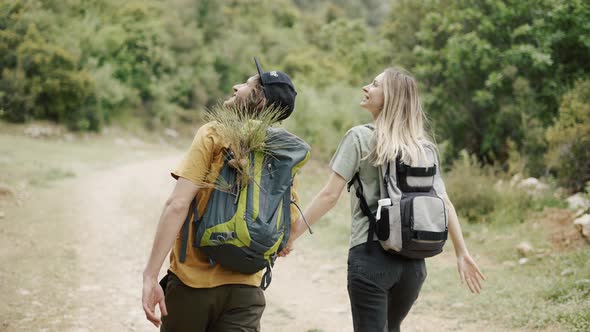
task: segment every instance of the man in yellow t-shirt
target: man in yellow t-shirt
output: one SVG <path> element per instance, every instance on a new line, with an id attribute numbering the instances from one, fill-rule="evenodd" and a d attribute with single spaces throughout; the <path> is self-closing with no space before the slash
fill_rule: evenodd
<path id="1" fill-rule="evenodd" d="M 227 142 L 217 132 L 214 124 L 208 122 L 199 129 L 186 156 L 170 174 L 178 181 L 166 203 L 158 225 L 151 253 L 143 274 L 143 293 L 142 302 L 147 319 L 157 327 L 161 325 L 161 331 L 183 332 L 244 331 L 259 331 L 261 318 L 265 305 L 263 290 L 259 286 L 261 282 L 261 272 L 253 274 L 245 274 L 232 271 L 217 264 L 211 265 L 207 256 L 197 249 L 189 246 L 184 263 L 180 262 L 181 240 L 181 229 L 191 202 L 196 196 L 199 218 L 203 214 L 213 189 L 201 185 L 205 183 L 213 183 L 224 163 L 223 149 L 228 148 Z M 238 106 L 253 112 L 258 112 L 268 105 L 275 105 L 283 110 L 278 121 L 286 119 L 293 112 L 296 92 L 290 78 L 284 73 L 277 71 L 263 72 L 256 60 L 258 74 L 251 77 L 244 83 L 233 86 L 233 95 L 223 103 L 227 106 Z M 166 295 L 157 280 L 158 274 L 166 255 L 170 250 L 170 267 L 167 278 Z M 296 180 L 292 190 L 292 198 L 297 201 Z M 296 209 L 291 212 L 292 224 L 297 218 Z M 155 306 L 159 305 L 162 318 L 157 317 Z M 192 243 L 193 232 L 189 229 L 188 243 Z"/>

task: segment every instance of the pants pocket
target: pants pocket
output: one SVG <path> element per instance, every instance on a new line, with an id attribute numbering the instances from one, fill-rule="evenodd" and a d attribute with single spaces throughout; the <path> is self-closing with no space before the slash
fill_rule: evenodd
<path id="1" fill-rule="evenodd" d="M 230 286 L 231 288 L 231 297 L 229 302 L 236 305 L 255 306 L 260 306 L 264 307 L 266 304 L 264 293 L 264 291 L 259 287 L 247 285 L 235 284 Z"/>
<path id="2" fill-rule="evenodd" d="M 165 295 L 170 295 L 170 293 L 179 287 L 181 287 L 186 286 L 182 282 L 176 275 L 171 272 L 168 272 L 165 282 L 163 279 L 162 281 L 164 281 L 167 287 L 163 288 Z"/>

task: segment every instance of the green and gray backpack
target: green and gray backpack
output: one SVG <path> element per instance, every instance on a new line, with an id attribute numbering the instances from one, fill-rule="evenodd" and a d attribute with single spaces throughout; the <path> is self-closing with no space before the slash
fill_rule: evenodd
<path id="1" fill-rule="evenodd" d="M 267 267 L 261 286 L 264 290 L 270 284 L 272 267 L 279 251 L 283 249 L 288 240 L 291 229 L 291 204 L 297 204 L 292 200 L 291 191 L 296 173 L 308 161 L 310 154 L 310 146 L 300 138 L 283 129 L 270 127 L 266 131 L 264 151 L 253 151 L 249 153 L 246 169 L 250 174 L 245 184 L 241 184 L 238 172 L 232 162 L 236 158 L 230 149 L 226 150 L 224 163 L 216 180 L 227 189 L 221 189 L 216 186 L 211 195 L 202 218 L 198 219 L 197 203 L 194 199 L 182 230 L 182 241 L 180 261 L 185 261 L 191 212 L 194 216 L 193 221 L 194 240 L 193 245 L 207 255 L 212 265 L 217 264 L 236 272 L 253 274 Z"/>

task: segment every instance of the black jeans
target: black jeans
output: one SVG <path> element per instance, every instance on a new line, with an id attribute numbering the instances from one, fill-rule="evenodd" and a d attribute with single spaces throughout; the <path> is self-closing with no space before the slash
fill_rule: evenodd
<path id="1" fill-rule="evenodd" d="M 354 331 L 370 332 L 399 331 L 401 323 L 417 298 L 422 285 L 427 275 L 424 259 L 408 259 L 385 252 L 376 240 L 369 244 L 371 248 L 370 253 L 366 250 L 365 244 L 359 245 L 350 249 L 348 260 L 348 289 L 353 317 Z"/>

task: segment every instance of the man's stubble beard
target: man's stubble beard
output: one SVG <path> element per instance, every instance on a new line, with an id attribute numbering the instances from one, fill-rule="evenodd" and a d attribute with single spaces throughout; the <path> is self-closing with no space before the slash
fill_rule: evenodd
<path id="1" fill-rule="evenodd" d="M 246 102 L 239 97 L 237 96 L 233 96 L 224 101 L 223 105 L 227 107 L 236 108 L 242 108 L 246 107 Z"/>

